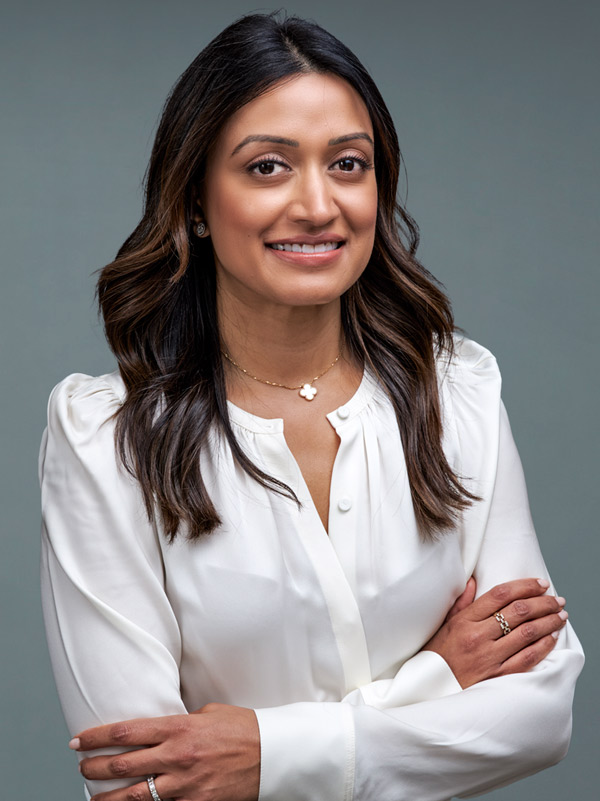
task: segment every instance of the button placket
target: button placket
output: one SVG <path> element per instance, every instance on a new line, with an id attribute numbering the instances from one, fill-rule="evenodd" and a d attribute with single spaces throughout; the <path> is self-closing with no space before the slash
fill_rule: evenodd
<path id="1" fill-rule="evenodd" d="M 356 589 L 356 537 L 357 511 L 355 494 L 356 482 L 360 480 L 362 469 L 351 456 L 358 445 L 356 438 L 360 437 L 361 427 L 357 419 L 345 421 L 336 428 L 340 442 L 331 482 L 330 495 L 329 537 L 354 593 Z M 336 417 L 344 416 L 348 417 L 347 410 L 344 406 L 336 411 Z"/>

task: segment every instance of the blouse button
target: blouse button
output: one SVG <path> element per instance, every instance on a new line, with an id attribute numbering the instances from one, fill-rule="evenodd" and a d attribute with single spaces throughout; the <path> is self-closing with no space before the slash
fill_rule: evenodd
<path id="1" fill-rule="evenodd" d="M 352 506 L 352 500 L 348 497 L 341 497 L 338 502 L 338 509 L 343 512 L 349 511 Z"/>
<path id="2" fill-rule="evenodd" d="M 337 409 L 337 414 L 340 419 L 344 420 L 348 418 L 350 413 L 348 407 L 346 406 L 342 406 Z"/>

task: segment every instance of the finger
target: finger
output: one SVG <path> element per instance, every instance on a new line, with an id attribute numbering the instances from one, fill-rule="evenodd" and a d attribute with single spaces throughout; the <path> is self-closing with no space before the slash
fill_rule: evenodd
<path id="1" fill-rule="evenodd" d="M 134 719 L 112 724 L 108 724 L 85 730 L 71 740 L 68 746 L 77 751 L 88 751 L 100 748 L 116 746 L 121 747 L 148 745 L 153 745 L 162 742 L 172 733 L 181 729 L 187 717 L 186 715 L 176 715 L 151 718 Z"/>
<path id="2" fill-rule="evenodd" d="M 78 766 L 85 779 L 96 780 L 106 780 L 124 778 L 137 778 L 152 774 L 165 768 L 158 748 L 154 747 L 112 755 L 83 758 Z"/>
<path id="3" fill-rule="evenodd" d="M 529 671 L 543 660 L 552 650 L 556 644 L 556 638 L 551 634 L 538 640 L 534 643 L 523 649 L 504 662 L 498 675 L 506 675 Z"/>
<path id="4" fill-rule="evenodd" d="M 564 627 L 568 614 L 562 609 L 559 613 L 546 616 L 536 620 L 523 623 L 497 642 L 496 648 L 503 662 L 526 649 L 531 645 L 558 631 Z"/>
<path id="5" fill-rule="evenodd" d="M 126 788 L 95 794 L 90 801 L 153 801 L 147 779 L 143 781 Z M 154 784 L 157 793 L 163 801 L 170 801 L 171 798 L 176 797 L 179 790 L 173 786 L 167 777 L 159 776 L 154 778 Z"/>
<path id="6" fill-rule="evenodd" d="M 528 578 L 514 580 L 497 585 L 483 595 L 471 604 L 468 614 L 472 620 L 484 620 L 516 600 L 544 595 L 550 584 L 544 579 Z"/>
<path id="7" fill-rule="evenodd" d="M 515 601 L 490 617 L 490 628 L 492 636 L 497 639 L 503 635 L 503 627 L 497 616 L 502 616 L 511 630 L 523 623 L 559 612 L 565 606 L 565 598 L 545 595 L 537 598 L 521 599 Z"/>
<path id="8" fill-rule="evenodd" d="M 467 583 L 464 591 L 456 600 L 446 616 L 446 620 L 448 620 L 471 604 L 474 600 L 476 592 L 476 581 L 472 576 Z"/>

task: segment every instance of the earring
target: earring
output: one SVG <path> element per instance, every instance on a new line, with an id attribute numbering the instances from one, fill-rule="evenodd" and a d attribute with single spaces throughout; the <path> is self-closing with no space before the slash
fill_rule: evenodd
<path id="1" fill-rule="evenodd" d="M 199 222 L 195 227 L 195 232 L 198 237 L 202 237 L 206 232 L 207 228 L 205 223 L 203 222 Z"/>

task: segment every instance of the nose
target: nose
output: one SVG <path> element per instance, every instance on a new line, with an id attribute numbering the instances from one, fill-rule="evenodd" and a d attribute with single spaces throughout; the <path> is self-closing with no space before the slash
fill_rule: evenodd
<path id="1" fill-rule="evenodd" d="M 329 178 L 317 166 L 297 178 L 295 183 L 293 196 L 288 211 L 289 217 L 295 222 L 303 222 L 308 223 L 313 227 L 324 227 L 338 216 L 339 212 Z"/>

